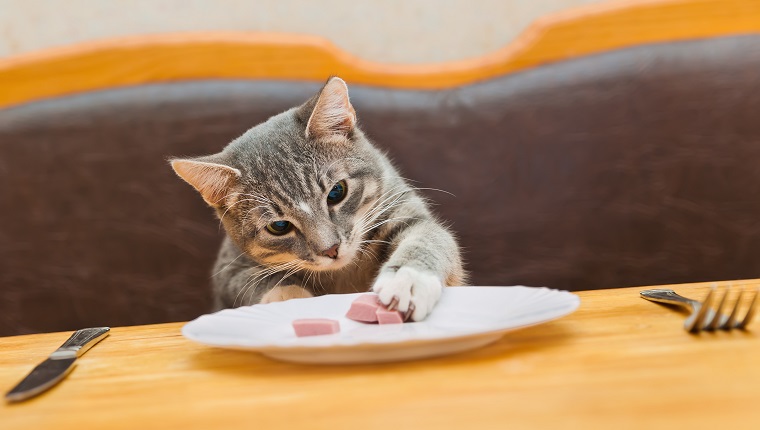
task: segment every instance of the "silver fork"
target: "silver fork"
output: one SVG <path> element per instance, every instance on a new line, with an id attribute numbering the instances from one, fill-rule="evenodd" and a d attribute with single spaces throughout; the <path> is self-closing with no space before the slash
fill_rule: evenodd
<path id="1" fill-rule="evenodd" d="M 684 323 L 684 328 L 691 333 L 696 333 L 702 330 L 713 330 L 720 329 L 724 330 L 739 329 L 745 329 L 753 318 L 758 295 L 759 288 L 755 290 L 748 309 L 743 318 L 738 320 L 738 311 L 744 291 L 740 290 L 733 308 L 728 316 L 724 315 L 723 311 L 730 291 L 730 287 L 726 289 L 715 311 L 711 307 L 713 298 L 716 294 L 717 287 L 713 286 L 702 302 L 680 296 L 671 289 L 652 289 L 639 292 L 642 298 L 652 301 L 681 306 L 690 309 L 691 313 Z"/>

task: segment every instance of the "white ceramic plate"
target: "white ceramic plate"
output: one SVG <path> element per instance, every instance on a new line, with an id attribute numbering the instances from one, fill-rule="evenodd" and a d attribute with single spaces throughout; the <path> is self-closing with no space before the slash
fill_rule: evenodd
<path id="1" fill-rule="evenodd" d="M 331 364 L 383 362 L 413 359 L 445 355 L 477 348 L 496 341 L 506 332 L 546 322 L 570 314 L 579 306 L 579 298 L 572 293 L 544 288 L 515 287 L 447 287 L 432 313 L 422 322 L 388 325 L 366 324 L 350 320 L 344 317 L 352 301 L 360 294 L 331 295 L 230 309 L 202 316 L 186 324 L 182 330 L 184 336 L 194 341 L 217 347 L 255 351 L 275 359 L 293 362 Z M 297 338 L 291 325 L 292 321 L 301 318 L 326 318 L 338 320 L 342 329 L 337 334 Z"/>

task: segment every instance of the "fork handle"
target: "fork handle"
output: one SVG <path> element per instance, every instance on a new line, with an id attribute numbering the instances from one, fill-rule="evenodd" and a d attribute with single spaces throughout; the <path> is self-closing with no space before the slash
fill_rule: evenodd
<path id="1" fill-rule="evenodd" d="M 670 289 L 651 289 L 649 290 L 645 290 L 640 292 L 641 297 L 651 301 L 687 307 L 695 311 L 699 309 L 700 303 L 695 300 L 689 299 L 679 295 Z"/>

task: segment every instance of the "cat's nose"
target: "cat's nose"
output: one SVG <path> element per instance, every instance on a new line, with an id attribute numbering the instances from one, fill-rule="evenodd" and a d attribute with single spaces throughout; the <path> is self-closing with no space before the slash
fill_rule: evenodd
<path id="1" fill-rule="evenodd" d="M 337 243 L 335 244 L 329 248 L 321 252 L 321 255 L 333 259 L 337 259 L 338 255 L 338 252 L 339 244 Z"/>

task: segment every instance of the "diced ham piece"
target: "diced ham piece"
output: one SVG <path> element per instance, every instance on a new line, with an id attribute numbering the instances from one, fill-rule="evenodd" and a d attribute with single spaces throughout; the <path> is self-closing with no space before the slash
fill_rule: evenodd
<path id="1" fill-rule="evenodd" d="M 295 331 L 297 337 L 301 337 L 332 334 L 340 332 L 340 326 L 338 320 L 324 319 L 299 319 L 293 321 L 292 325 Z"/>
<path id="2" fill-rule="evenodd" d="M 400 324 L 404 322 L 401 312 L 397 311 L 391 311 L 383 308 L 379 308 L 376 312 L 376 316 L 379 324 Z"/>
<path id="3" fill-rule="evenodd" d="M 384 308 L 377 295 L 375 294 L 363 294 L 353 301 L 346 315 L 346 317 L 352 320 L 362 322 L 378 322 L 378 318 L 376 313 L 378 309 L 382 309 Z"/>
<path id="4" fill-rule="evenodd" d="M 346 315 L 346 317 L 355 321 L 368 323 L 391 324 L 396 324 L 403 323 L 403 317 L 401 313 L 397 311 L 390 311 L 381 303 L 377 294 L 370 293 L 361 295 L 353 301 Z"/>

